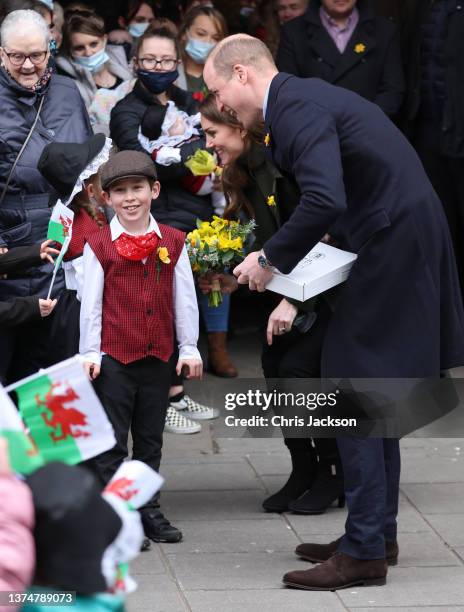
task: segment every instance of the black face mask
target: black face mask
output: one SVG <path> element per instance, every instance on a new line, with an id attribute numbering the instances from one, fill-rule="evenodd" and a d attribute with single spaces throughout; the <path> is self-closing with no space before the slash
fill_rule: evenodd
<path id="1" fill-rule="evenodd" d="M 149 91 L 154 94 L 159 94 L 166 91 L 179 76 L 178 69 L 168 72 L 152 72 L 144 70 L 138 70 L 137 74 L 140 80 Z"/>

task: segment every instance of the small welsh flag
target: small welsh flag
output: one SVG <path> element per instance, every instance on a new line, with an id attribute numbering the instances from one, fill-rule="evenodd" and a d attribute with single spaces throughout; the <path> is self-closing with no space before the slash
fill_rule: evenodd
<path id="1" fill-rule="evenodd" d="M 114 432 L 103 408 L 84 372 L 83 364 L 76 356 L 16 383 L 7 388 L 17 392 L 20 414 L 28 427 L 31 435 L 45 462 L 60 461 L 70 464 L 75 464 L 95 456 L 115 446 Z"/>
<path id="2" fill-rule="evenodd" d="M 67 251 L 71 240 L 74 216 L 74 212 L 58 200 L 58 201 L 53 209 L 48 228 L 47 239 L 53 240 L 61 245 L 60 253 L 56 259 L 55 262 L 53 274 L 47 298 L 48 300 L 50 298 L 56 275 L 63 258 Z"/>
<path id="3" fill-rule="evenodd" d="M 164 482 L 164 480 L 157 472 L 141 461 L 135 460 L 123 462 L 104 490 L 104 493 L 116 495 L 127 502 L 133 508 L 139 508 L 149 501 L 153 496 L 161 487 Z"/>
<path id="4" fill-rule="evenodd" d="M 1 385 L 0 386 L 0 436 L 4 438 L 8 441 L 8 448 L 10 464 L 13 471 L 28 475 L 43 464 L 43 459 L 33 442 L 26 433 L 24 425 L 15 406 Z"/>

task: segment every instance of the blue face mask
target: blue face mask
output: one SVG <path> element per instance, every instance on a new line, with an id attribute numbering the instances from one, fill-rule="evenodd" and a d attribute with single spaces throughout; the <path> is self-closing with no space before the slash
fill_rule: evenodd
<path id="1" fill-rule="evenodd" d="M 110 59 L 107 53 L 105 47 L 102 50 L 89 57 L 77 57 L 73 58 L 75 62 L 80 66 L 88 70 L 93 73 L 96 72 Z"/>
<path id="2" fill-rule="evenodd" d="M 149 24 L 148 22 L 143 22 L 145 23 L 135 23 L 131 24 L 128 28 L 129 33 L 135 38 L 138 38 L 142 36 L 148 28 Z"/>
<path id="3" fill-rule="evenodd" d="M 137 74 L 140 80 L 149 91 L 154 94 L 159 94 L 166 91 L 179 76 L 178 69 L 168 72 L 152 72 L 144 70 L 138 70 Z"/>
<path id="4" fill-rule="evenodd" d="M 189 38 L 187 44 L 185 48 L 185 52 L 190 56 L 192 60 L 199 64 L 204 64 L 209 54 L 214 47 L 216 43 L 208 43 L 201 41 L 197 39 Z"/>

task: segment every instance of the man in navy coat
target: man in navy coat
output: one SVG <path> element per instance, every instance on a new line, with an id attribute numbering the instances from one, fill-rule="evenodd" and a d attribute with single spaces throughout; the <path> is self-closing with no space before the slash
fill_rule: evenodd
<path id="1" fill-rule="evenodd" d="M 316 79 L 301 79 L 278 71 L 266 47 L 255 38 L 237 34 L 220 42 L 209 57 L 203 74 L 208 88 L 216 95 L 221 106 L 233 110 L 246 128 L 265 118 L 265 146 L 280 171 L 294 177 L 301 193 L 301 201 L 286 224 L 265 244 L 261 252 L 250 254 L 234 271 L 239 281 L 263 292 L 275 268 L 287 274 L 327 232 L 337 239 L 340 247 L 359 254 L 348 280 L 340 290 L 338 303 L 327 330 L 323 346 L 321 369 L 323 378 L 405 378 L 438 377 L 442 370 L 464 364 L 464 316 L 452 246 L 442 207 L 413 148 L 379 108 L 354 93 Z M 290 572 L 283 577 L 285 585 L 308 589 L 329 590 L 360 584 L 385 584 L 388 563 L 396 564 L 399 551 L 396 538 L 400 465 L 399 441 L 395 439 L 339 437 L 338 442 L 343 465 L 348 515 L 344 536 L 326 545 L 305 544 L 297 548 L 297 555 L 321 564 L 309 570 Z"/>

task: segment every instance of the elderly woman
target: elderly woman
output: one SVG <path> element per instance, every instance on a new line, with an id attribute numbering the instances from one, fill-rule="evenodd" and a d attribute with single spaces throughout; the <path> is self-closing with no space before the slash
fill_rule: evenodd
<path id="1" fill-rule="evenodd" d="M 41 242 L 45 239 L 50 215 L 49 201 L 55 198 L 54 191 L 37 170 L 37 162 L 46 144 L 55 140 L 62 142 L 82 142 L 92 134 L 84 104 L 72 79 L 53 74 L 49 65 L 50 53 L 49 49 L 50 31 L 44 19 L 34 10 L 12 11 L 4 20 L 0 29 L 0 109 L 0 248 L 4 249 Z M 0 330 L 0 379 L 4 379 L 16 349 L 21 349 L 21 354 L 16 355 L 21 366 L 11 374 L 16 377 L 34 371 L 47 361 L 36 357 L 40 342 L 36 334 L 42 331 L 40 322 L 30 329 L 16 330 L 15 334 Z M 36 295 L 46 296 L 53 266 L 46 262 L 43 266 L 32 268 L 28 275 L 0 280 L 0 299 L 19 296 Z M 61 277 L 55 290 L 60 291 L 63 285 Z M 24 337 L 18 337 L 24 331 Z"/>

